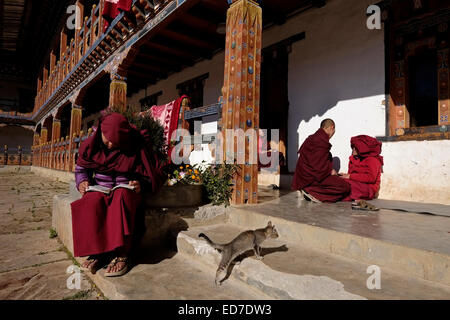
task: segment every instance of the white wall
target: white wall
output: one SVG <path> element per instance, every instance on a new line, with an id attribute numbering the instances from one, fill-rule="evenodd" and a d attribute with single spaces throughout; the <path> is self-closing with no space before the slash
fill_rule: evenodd
<path id="1" fill-rule="evenodd" d="M 413 141 L 391 142 L 383 143 L 382 149 L 382 153 L 384 157 L 384 172 L 381 179 L 380 198 L 402 200 L 418 202 L 425 202 L 438 203 L 450 205 L 450 140 L 439 140 L 435 141 Z"/>
<path id="2" fill-rule="evenodd" d="M 381 104 L 385 97 L 384 46 L 384 30 L 368 30 L 366 26 L 366 8 L 374 1 L 360 0 L 331 0 L 322 8 L 310 10 L 293 18 L 283 27 L 268 31 L 264 35 L 266 39 L 279 37 L 283 39 L 292 34 L 305 31 L 306 35 L 305 39 L 293 44 L 293 50 L 289 57 L 289 98 L 290 104 L 288 125 L 289 129 L 288 142 L 288 167 L 291 172 L 295 170 L 298 149 L 305 139 L 319 128 L 321 120 L 332 117 L 336 123 L 336 134 L 330 141 L 333 145 L 332 154 L 340 159 L 342 168 L 346 168 L 351 151 L 350 146 L 350 138 L 355 135 L 363 134 L 378 136 L 385 134 L 385 107 Z"/>

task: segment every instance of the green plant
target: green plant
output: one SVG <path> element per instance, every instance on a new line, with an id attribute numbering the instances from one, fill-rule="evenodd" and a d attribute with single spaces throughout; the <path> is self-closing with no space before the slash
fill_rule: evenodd
<path id="1" fill-rule="evenodd" d="M 57 231 L 53 228 L 51 228 L 50 231 L 50 239 L 54 238 L 58 236 Z"/>
<path id="2" fill-rule="evenodd" d="M 179 165 L 171 164 L 166 167 L 166 171 L 169 179 L 168 182 L 169 185 L 183 184 L 187 185 L 192 184 L 199 184 L 201 181 L 201 173 L 197 166 L 192 166 L 188 164 L 184 165 Z"/>
<path id="3" fill-rule="evenodd" d="M 201 180 L 206 190 L 208 197 L 211 201 L 213 205 L 220 205 L 225 204 L 226 207 L 229 206 L 232 195 L 233 189 L 232 179 L 235 174 L 239 174 L 239 165 L 233 164 L 228 164 L 225 163 L 207 166 L 201 174 Z"/>

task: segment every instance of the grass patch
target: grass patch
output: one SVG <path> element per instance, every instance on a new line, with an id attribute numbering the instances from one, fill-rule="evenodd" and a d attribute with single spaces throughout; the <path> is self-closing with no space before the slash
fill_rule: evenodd
<path id="1" fill-rule="evenodd" d="M 58 236 L 57 231 L 53 228 L 50 229 L 50 234 L 49 238 L 52 239 L 57 237 Z"/>
<path id="2" fill-rule="evenodd" d="M 85 300 L 89 298 L 91 293 L 91 290 L 84 290 L 80 291 L 71 296 L 67 297 L 65 297 L 61 300 Z"/>

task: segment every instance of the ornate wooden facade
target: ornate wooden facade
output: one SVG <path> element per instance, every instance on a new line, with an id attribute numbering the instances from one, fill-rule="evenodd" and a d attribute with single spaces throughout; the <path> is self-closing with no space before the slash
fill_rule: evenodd
<path id="1" fill-rule="evenodd" d="M 389 59 L 390 94 L 389 99 L 389 135 L 397 135 L 401 136 L 415 126 L 411 118 L 412 102 L 413 98 L 410 86 L 412 79 L 411 61 L 418 54 L 427 50 L 436 54 L 436 62 L 437 100 L 436 105 L 426 105 L 431 110 L 436 109 L 435 125 L 443 126 L 450 124 L 449 113 L 450 94 L 449 79 L 449 56 L 450 34 L 449 30 L 450 20 L 450 3 L 441 1 L 427 0 L 391 2 L 391 6 L 386 10 L 389 26 L 388 40 L 390 49 L 388 53 Z"/>

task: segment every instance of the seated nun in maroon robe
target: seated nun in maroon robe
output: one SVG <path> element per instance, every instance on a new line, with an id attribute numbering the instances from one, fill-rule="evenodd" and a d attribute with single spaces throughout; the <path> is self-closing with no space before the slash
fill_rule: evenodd
<path id="1" fill-rule="evenodd" d="M 118 276 L 127 272 L 129 265 L 127 260 L 138 232 L 145 229 L 143 214 L 139 215 L 139 206 L 141 202 L 141 189 L 151 185 L 154 193 L 161 185 L 160 167 L 157 159 L 151 148 L 147 131 L 139 131 L 127 121 L 125 117 L 117 113 L 112 113 L 101 118 L 97 129 L 94 134 L 82 143 L 80 147 L 75 174 L 77 187 L 82 195 L 81 199 L 71 203 L 72 213 L 74 249 L 74 256 L 91 256 L 82 264 L 82 268 L 95 273 L 97 269 L 108 263 L 105 259 L 113 258 L 110 262 L 105 273 L 106 276 Z M 113 191 L 109 195 L 96 191 L 85 191 L 89 185 L 100 185 L 111 188 L 119 184 L 128 184 L 134 186 L 134 190 L 119 188 Z"/>
<path id="2" fill-rule="evenodd" d="M 322 120 L 321 126 L 314 134 L 309 136 L 304 142 L 298 152 L 299 156 L 291 189 L 301 191 L 306 200 L 316 202 L 336 202 L 345 198 L 350 192 L 350 185 L 343 179 L 338 176 L 332 165 L 332 156 L 330 151 L 332 146 L 329 141 L 335 132 L 335 124 L 333 120 L 329 119 Z"/>
<path id="3" fill-rule="evenodd" d="M 351 186 L 351 194 L 343 201 L 362 200 L 371 200 L 378 197 L 381 179 L 381 175 L 383 163 L 383 157 L 380 155 L 382 143 L 375 138 L 365 135 L 360 135 L 351 138 L 352 155 L 350 156 L 348 173 L 342 175 Z"/>

